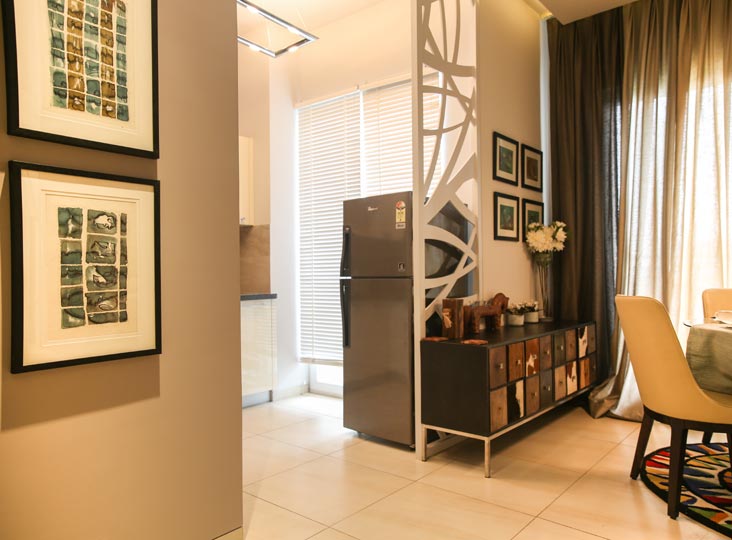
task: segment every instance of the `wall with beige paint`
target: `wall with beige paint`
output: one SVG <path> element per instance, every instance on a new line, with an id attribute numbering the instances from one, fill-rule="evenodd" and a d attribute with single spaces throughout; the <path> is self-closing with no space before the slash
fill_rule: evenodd
<path id="1" fill-rule="evenodd" d="M 183 9 L 177 0 L 159 0 L 159 28 L 161 160 L 154 161 L 6 136 L 4 84 L 0 83 L 0 246 L 0 514 L 0 538 L 11 540 L 161 540 L 206 540 L 218 537 L 242 525 L 237 193 L 237 105 L 235 3 L 228 0 L 210 0 L 204 9 Z M 137 358 L 15 375 L 10 375 L 10 277 L 8 189 L 5 173 L 8 158 L 161 180 L 162 291 L 163 354 L 158 357 Z"/>
<path id="2" fill-rule="evenodd" d="M 500 2 L 484 1 L 479 3 L 478 38 L 478 73 L 480 166 L 482 181 L 482 207 L 481 282 L 484 293 L 488 298 L 497 292 L 504 292 L 513 302 L 537 297 L 530 258 L 523 242 L 494 241 L 493 214 L 493 197 L 495 191 L 540 201 L 542 194 L 492 180 L 492 139 L 494 130 L 541 150 L 540 75 L 540 16 L 522 0 L 505 0 Z"/>

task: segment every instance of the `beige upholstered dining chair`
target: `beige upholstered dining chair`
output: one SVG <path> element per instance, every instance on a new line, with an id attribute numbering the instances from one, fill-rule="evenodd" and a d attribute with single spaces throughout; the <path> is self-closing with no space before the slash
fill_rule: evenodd
<path id="1" fill-rule="evenodd" d="M 703 390 L 697 384 L 691 372 L 665 307 L 654 298 L 617 295 L 616 306 L 644 409 L 644 414 L 631 471 L 631 478 L 636 479 L 639 474 L 653 424 L 656 420 L 669 425 L 672 430 L 669 474 L 668 515 L 674 519 L 678 516 L 687 434 L 689 429 L 726 433 L 728 442 L 732 448 L 732 395 Z"/>
<path id="2" fill-rule="evenodd" d="M 732 289 L 728 288 L 715 288 L 711 289 L 707 289 L 702 292 L 702 297 L 704 316 L 705 319 L 709 319 L 715 315 L 719 310 L 732 310 Z M 711 443 L 712 433 L 708 431 L 703 434 L 702 443 L 707 444 Z"/>
<path id="3" fill-rule="evenodd" d="M 732 288 L 716 288 L 714 289 L 707 289 L 702 292 L 702 298 L 704 314 L 704 318 L 710 318 L 714 316 L 717 311 L 724 310 L 732 310 Z"/>

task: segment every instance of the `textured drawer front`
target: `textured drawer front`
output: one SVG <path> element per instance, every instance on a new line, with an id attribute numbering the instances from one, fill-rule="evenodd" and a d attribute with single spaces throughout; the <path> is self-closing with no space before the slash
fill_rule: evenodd
<path id="1" fill-rule="evenodd" d="M 509 380 L 513 381 L 524 377 L 525 370 L 524 363 L 524 342 L 516 343 L 508 345 L 509 367 Z"/>
<path id="2" fill-rule="evenodd" d="M 490 349 L 489 350 L 490 389 L 505 385 L 507 381 L 506 356 L 506 347 L 495 347 Z"/>
<path id="3" fill-rule="evenodd" d="M 566 383 L 566 367 L 563 365 L 555 368 L 554 371 L 554 396 L 556 401 L 560 400 L 565 398 L 567 394 Z"/>
<path id="4" fill-rule="evenodd" d="M 507 390 L 505 386 L 501 388 L 490 392 L 490 421 L 491 433 L 507 425 L 508 420 L 506 402 L 507 396 Z"/>
<path id="5" fill-rule="evenodd" d="M 571 362 L 567 362 L 566 366 L 567 382 L 567 390 L 566 388 L 567 396 L 577 392 L 578 388 L 578 373 L 577 364 L 576 360 Z"/>
<path id="6" fill-rule="evenodd" d="M 507 388 L 507 412 L 508 422 L 511 423 L 518 421 L 525 416 L 525 406 L 524 389 L 525 383 L 523 379 L 509 384 Z"/>
<path id="7" fill-rule="evenodd" d="M 592 354 L 589 358 L 590 368 L 590 383 L 593 384 L 597 382 L 597 359 L 596 354 Z"/>
<path id="8" fill-rule="evenodd" d="M 584 358 L 579 361 L 579 388 L 584 389 L 590 385 L 590 358 Z"/>
<path id="9" fill-rule="evenodd" d="M 548 335 L 540 338 L 540 368 L 543 372 L 543 370 L 547 370 L 552 368 L 552 336 Z"/>
<path id="10" fill-rule="evenodd" d="M 540 376 L 540 405 L 542 409 L 553 404 L 554 399 L 553 386 L 554 388 L 553 370 L 550 369 L 541 371 Z"/>
<path id="11" fill-rule="evenodd" d="M 539 363 L 539 353 L 540 347 L 539 338 L 525 341 L 525 376 L 528 377 L 539 373 L 540 368 Z"/>
<path id="12" fill-rule="evenodd" d="M 526 415 L 531 415 L 537 412 L 540 406 L 540 377 L 537 375 L 526 379 L 526 395 L 525 399 L 526 403 Z"/>
<path id="13" fill-rule="evenodd" d="M 588 325 L 588 353 L 592 353 L 596 352 L 596 332 L 595 325 Z"/>
<path id="14" fill-rule="evenodd" d="M 577 359 L 577 333 L 575 329 L 565 331 L 565 358 L 567 362 L 572 361 Z"/>
<path id="15" fill-rule="evenodd" d="M 578 329 L 577 332 L 578 341 L 577 350 L 578 357 L 582 358 L 588 355 L 588 326 L 585 326 Z"/>
<path id="16" fill-rule="evenodd" d="M 565 363 L 565 342 L 564 333 L 554 334 L 553 339 L 554 346 L 553 353 L 554 365 L 561 365 Z"/>

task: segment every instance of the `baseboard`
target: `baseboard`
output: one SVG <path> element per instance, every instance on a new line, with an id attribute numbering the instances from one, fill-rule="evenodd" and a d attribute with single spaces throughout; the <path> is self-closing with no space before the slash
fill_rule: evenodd
<path id="1" fill-rule="evenodd" d="M 272 392 L 270 391 L 259 392 L 259 393 L 242 396 L 242 408 L 244 408 L 262 404 L 268 402 L 272 400 Z"/>
<path id="2" fill-rule="evenodd" d="M 278 388 L 273 391 L 273 401 L 294 397 L 307 393 L 309 387 L 305 384 L 301 384 L 303 385 L 299 385 L 287 388 Z"/>
<path id="3" fill-rule="evenodd" d="M 214 539 L 215 540 L 244 540 L 244 532 L 243 528 L 239 528 Z"/>

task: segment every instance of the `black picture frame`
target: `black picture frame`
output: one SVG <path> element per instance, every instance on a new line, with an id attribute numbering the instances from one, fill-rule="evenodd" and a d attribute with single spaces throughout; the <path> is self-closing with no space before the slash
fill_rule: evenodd
<path id="1" fill-rule="evenodd" d="M 494 203 L 493 207 L 494 219 L 494 240 L 512 241 L 519 242 L 520 220 L 520 211 L 519 198 L 514 196 L 498 192 L 494 192 Z"/>
<path id="2" fill-rule="evenodd" d="M 522 187 L 539 192 L 543 192 L 543 155 L 542 151 L 522 143 L 521 148 L 521 183 Z"/>
<path id="3" fill-rule="evenodd" d="M 544 202 L 536 201 L 524 198 L 522 201 L 522 221 L 523 241 L 526 242 L 527 231 L 529 224 L 536 222 L 544 224 Z M 538 213 L 538 219 L 536 216 Z"/>
<path id="4" fill-rule="evenodd" d="M 149 2 L 149 10 L 132 11 L 128 22 L 127 10 L 109 15 L 111 30 L 103 29 L 99 9 L 94 17 L 73 20 L 81 29 L 78 37 L 66 32 L 67 19 L 72 20 L 72 15 L 67 12 L 53 10 L 48 0 L 2 0 L 7 100 L 7 128 L 10 135 L 146 158 L 156 159 L 160 156 L 159 121 L 157 0 L 142 0 L 141 4 Z M 112 48 L 104 49 L 100 40 L 96 45 L 96 61 L 87 56 L 87 37 L 95 35 L 103 39 L 102 29 L 111 33 Z M 145 51 L 132 56 L 136 59 L 127 63 L 127 43 L 135 38 L 137 48 Z M 49 45 L 32 47 L 30 40 L 45 40 Z M 51 12 L 58 17 L 57 28 L 50 24 Z M 37 11 L 44 13 L 43 20 L 30 20 Z M 99 50 L 110 51 L 108 56 L 99 56 Z M 78 56 L 71 53 L 72 47 L 78 47 Z M 95 32 L 87 36 L 87 26 Z M 72 66 L 82 66 L 78 71 L 72 71 Z M 90 63 L 96 68 L 94 72 L 86 65 Z M 110 65 L 103 62 L 111 56 Z M 72 37 L 81 41 L 72 43 Z"/>
<path id="5" fill-rule="evenodd" d="M 154 180 L 11 161 L 8 166 L 11 228 L 11 374 L 135 357 L 161 354 L 160 184 Z"/>
<path id="6" fill-rule="evenodd" d="M 518 186 L 519 182 L 519 164 L 518 160 L 519 144 L 516 140 L 494 131 L 493 136 L 493 179 L 499 181 Z"/>

